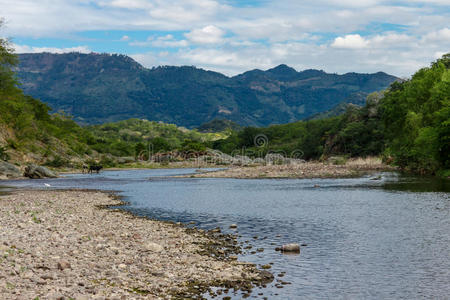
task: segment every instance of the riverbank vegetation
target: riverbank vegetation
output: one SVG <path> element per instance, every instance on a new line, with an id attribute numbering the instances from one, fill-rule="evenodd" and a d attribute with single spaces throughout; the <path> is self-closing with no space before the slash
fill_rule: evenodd
<path id="1" fill-rule="evenodd" d="M 134 163 L 137 159 L 148 160 L 150 154 L 164 153 L 165 162 L 175 158 L 180 159 L 204 156 L 208 148 L 220 151 L 226 154 L 264 158 L 271 152 L 296 159 L 326 161 L 333 157 L 341 157 L 333 160 L 343 162 L 350 158 L 377 156 L 403 169 L 423 174 L 436 174 L 450 177 L 450 54 L 445 55 L 427 68 L 420 69 L 410 80 L 393 83 L 389 89 L 383 92 L 374 92 L 367 97 L 365 106 L 347 105 L 345 113 L 336 117 L 334 113 L 318 115 L 316 119 L 262 128 L 250 127 L 241 128 L 234 123 L 221 120 L 209 123 L 198 130 L 190 130 L 174 125 L 138 119 L 81 127 L 63 112 L 51 113 L 50 107 L 38 100 L 24 94 L 20 88 L 14 70 L 18 60 L 6 39 L 0 39 L 0 155 L 2 159 L 18 163 L 38 163 L 57 168 L 66 167 L 79 168 L 82 164 L 97 163 L 110 167 Z"/>
<path id="2" fill-rule="evenodd" d="M 175 125 L 136 119 L 94 126 L 82 127 L 62 112 L 52 113 L 50 107 L 37 99 L 24 94 L 19 85 L 14 69 L 18 62 L 7 40 L 0 38 L 0 155 L 2 160 L 9 161 L 17 164 L 30 163 L 36 163 L 58 168 L 70 167 L 79 168 L 84 164 L 99 163 L 107 167 L 112 167 L 122 163 L 131 161 L 149 149 L 148 144 L 154 145 L 150 151 L 171 151 L 177 149 L 204 149 L 203 143 L 209 141 L 226 137 L 223 133 L 201 133 L 196 130 L 189 130 Z M 132 157 L 125 160 L 120 157 Z"/>
<path id="3" fill-rule="evenodd" d="M 450 176 L 450 54 L 446 54 L 429 68 L 420 69 L 409 81 L 393 84 L 381 102 L 381 107 L 386 145 L 384 154 L 393 158 L 393 162 L 401 167 L 421 173 L 436 173 L 446 176 Z"/>
<path id="4" fill-rule="evenodd" d="M 382 156 L 385 162 L 394 164 L 405 170 L 423 174 L 436 174 L 448 177 L 450 173 L 450 54 L 446 54 L 427 68 L 420 69 L 410 80 L 394 83 L 387 91 L 369 94 L 365 107 L 349 106 L 343 115 L 334 117 L 259 128 L 248 127 L 239 132 L 233 133 L 229 138 L 211 143 L 211 147 L 230 154 L 238 149 L 242 152 L 261 155 L 273 152 L 308 160 L 325 160 L 332 156 L 340 155 L 344 158 L 374 156 Z"/>

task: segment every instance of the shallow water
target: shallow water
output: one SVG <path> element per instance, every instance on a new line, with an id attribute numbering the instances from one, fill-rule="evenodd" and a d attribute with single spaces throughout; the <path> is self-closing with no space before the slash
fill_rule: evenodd
<path id="1" fill-rule="evenodd" d="M 45 182 L 53 188 L 87 188 L 119 191 L 129 203 L 125 208 L 137 214 L 159 219 L 187 223 L 193 221 L 198 227 L 208 229 L 219 226 L 226 232 L 236 232 L 228 229 L 230 224 L 237 223 L 241 242 L 249 241 L 253 247 L 249 252 L 264 247 L 264 252 L 242 254 L 240 259 L 260 264 L 273 263 L 272 270 L 276 278 L 291 283 L 280 288 L 274 286 L 278 281 L 261 290 L 255 289 L 250 297 L 267 297 L 271 299 L 325 299 L 412 299 L 419 298 L 446 299 L 450 293 L 450 182 L 430 178 L 402 177 L 389 173 L 382 174 L 382 180 L 373 180 L 369 177 L 353 179 L 264 179 L 258 180 L 173 178 L 169 176 L 196 172 L 191 169 L 175 170 L 161 170 L 106 171 L 98 175 L 69 175 L 65 178 L 29 181 L 9 181 L 7 185 L 19 187 L 44 187 Z M 277 246 L 289 242 L 305 243 L 300 255 L 283 255 L 273 249 Z M 276 276 L 281 272 L 287 272 L 283 278 Z"/>

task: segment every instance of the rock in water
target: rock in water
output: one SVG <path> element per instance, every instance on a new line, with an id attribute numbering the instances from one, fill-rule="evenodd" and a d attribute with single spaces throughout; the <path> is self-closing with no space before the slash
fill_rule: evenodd
<path id="1" fill-rule="evenodd" d="M 37 166 L 33 164 L 28 166 L 25 169 L 24 176 L 32 179 L 51 178 L 57 178 L 58 176 L 47 168 L 42 166 Z"/>
<path id="2" fill-rule="evenodd" d="M 293 243 L 289 244 L 286 244 L 284 245 L 280 248 L 276 248 L 277 251 L 292 253 L 300 253 L 300 248 L 299 244 Z"/>
<path id="3" fill-rule="evenodd" d="M 231 229 L 236 229 L 238 227 L 237 224 L 232 224 L 228 227 Z"/>
<path id="4" fill-rule="evenodd" d="M 17 178 L 22 177 L 22 175 L 19 169 L 14 165 L 4 161 L 0 161 L 0 178 L 2 177 L 6 179 L 7 178 Z"/>

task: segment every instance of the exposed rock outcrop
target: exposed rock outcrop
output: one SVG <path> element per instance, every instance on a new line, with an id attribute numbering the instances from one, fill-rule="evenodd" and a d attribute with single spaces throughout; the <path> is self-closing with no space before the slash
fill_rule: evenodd
<path id="1" fill-rule="evenodd" d="M 10 179 L 22 177 L 21 171 L 14 165 L 10 163 L 4 161 L 0 161 L 0 179 Z"/>
<path id="2" fill-rule="evenodd" d="M 25 168 L 24 176 L 33 179 L 52 178 L 56 178 L 59 176 L 47 168 L 42 166 L 39 166 L 32 164 Z"/>

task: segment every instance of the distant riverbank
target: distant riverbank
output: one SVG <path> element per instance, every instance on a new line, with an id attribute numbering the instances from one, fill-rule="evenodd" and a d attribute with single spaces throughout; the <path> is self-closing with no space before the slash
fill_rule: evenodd
<path id="1" fill-rule="evenodd" d="M 261 284 L 272 280 L 271 274 L 257 270 L 254 265 L 238 262 L 232 254 L 239 251 L 230 235 L 222 238 L 221 234 L 185 228 L 179 225 L 136 217 L 123 211 L 103 208 L 123 204 L 117 198 L 101 192 L 75 191 L 33 191 L 17 191 L 0 198 L 0 252 L 2 256 L 0 263 L 0 293 L 7 299 L 21 298 L 34 299 L 38 297 L 88 299 L 95 296 L 113 299 L 124 297 L 138 299 L 159 297 L 164 298 L 187 298 L 210 291 L 211 286 L 249 290 L 255 284 Z"/>
<path id="2" fill-rule="evenodd" d="M 249 179 L 266 178 L 341 178 L 362 176 L 367 174 L 385 171 L 395 171 L 397 168 L 382 163 L 381 159 L 375 158 L 369 158 L 365 159 L 360 158 L 349 160 L 340 164 L 317 162 L 310 162 L 274 165 L 239 167 L 231 167 L 227 169 L 211 172 L 200 172 L 188 177 L 209 178 L 245 178 Z"/>
<path id="3" fill-rule="evenodd" d="M 380 158 L 372 157 L 367 158 L 357 158 L 339 161 L 329 161 L 325 162 L 313 161 L 306 162 L 298 160 L 288 161 L 281 164 L 265 163 L 240 165 L 232 164 L 222 164 L 212 163 L 207 160 L 196 159 L 177 162 L 160 163 L 150 162 L 138 162 L 131 164 L 125 164 L 118 167 L 101 169 L 101 171 L 135 170 L 150 169 L 199 169 L 198 173 L 184 176 L 204 178 L 210 177 L 223 178 L 345 178 L 362 176 L 369 173 L 384 171 L 397 171 L 397 167 L 389 165 L 383 163 Z M 81 174 L 83 170 L 79 169 L 57 168 L 53 168 L 54 171 L 62 175 L 67 174 Z M 204 169 L 218 169 L 215 171 L 201 171 Z"/>

